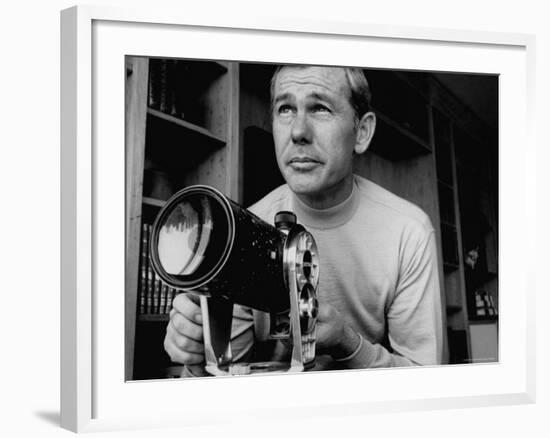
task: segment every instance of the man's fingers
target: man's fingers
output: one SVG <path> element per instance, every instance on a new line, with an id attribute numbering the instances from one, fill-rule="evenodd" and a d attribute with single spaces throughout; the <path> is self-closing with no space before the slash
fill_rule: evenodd
<path id="1" fill-rule="evenodd" d="M 202 354 L 204 351 L 203 341 L 199 341 L 177 331 L 172 323 L 168 323 L 166 331 L 166 337 L 176 348 L 187 351 L 191 353 L 195 353 Z M 203 335 L 198 335 L 201 336 L 201 340 Z"/>
<path id="2" fill-rule="evenodd" d="M 204 355 L 204 346 L 202 342 L 198 342 L 192 339 L 188 338 L 184 336 L 180 336 L 175 338 L 174 339 L 174 343 L 176 347 L 181 350 L 191 353 L 199 354 Z"/>
<path id="3" fill-rule="evenodd" d="M 179 334 L 198 342 L 203 342 L 203 329 L 202 325 L 196 323 L 188 319 L 180 313 L 175 313 L 171 318 L 167 330 L 172 329 Z"/>
<path id="4" fill-rule="evenodd" d="M 165 339 L 164 346 L 165 350 L 173 362 L 179 363 L 187 365 L 200 364 L 204 362 L 204 355 L 186 351 L 180 349 L 172 342 L 168 336 Z"/>
<path id="5" fill-rule="evenodd" d="M 173 299 L 173 307 L 170 312 L 170 320 L 167 326 L 164 344 L 165 350 L 170 357 L 172 361 L 188 365 L 200 364 L 204 362 L 203 330 L 201 310 L 198 299 L 192 298 L 190 294 L 180 294 Z"/>
<path id="6" fill-rule="evenodd" d="M 193 301 L 192 294 L 180 294 L 174 298 L 173 303 L 173 308 L 170 313 L 171 319 L 175 313 L 179 313 L 185 317 L 185 318 L 198 324 L 202 324 L 202 317 L 201 308 L 199 303 Z"/>

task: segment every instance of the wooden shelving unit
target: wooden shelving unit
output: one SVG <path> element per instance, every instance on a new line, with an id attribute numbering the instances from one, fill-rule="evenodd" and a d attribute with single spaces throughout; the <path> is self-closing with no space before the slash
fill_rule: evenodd
<path id="1" fill-rule="evenodd" d="M 270 102 L 270 79 L 275 67 L 269 64 L 163 59 L 128 57 L 127 102 L 127 261 L 126 284 L 126 378 L 131 379 L 173 377 L 179 368 L 170 362 L 162 347 L 169 304 L 162 315 L 144 311 L 140 300 L 143 224 L 151 224 L 166 199 L 181 188 L 198 183 L 211 185 L 247 207 L 283 182 L 275 158 L 271 129 Z M 464 209 L 469 188 L 463 183 L 472 172 L 483 182 L 477 207 L 493 226 L 483 236 L 483 257 L 484 275 L 476 278 L 497 297 L 498 268 L 496 243 L 498 239 L 497 212 L 494 202 L 497 193 L 496 176 L 484 169 L 495 158 L 492 150 L 479 164 L 471 138 L 478 144 L 484 130 L 468 116 L 468 111 L 429 74 L 418 72 L 396 72 L 366 69 L 366 74 L 373 91 L 373 106 L 377 116 L 376 134 L 369 150 L 355 162 L 355 172 L 372 180 L 419 206 L 429 215 L 436 230 L 440 256 L 441 288 L 449 341 L 445 348 L 446 357 L 453 363 L 469 362 L 472 358 L 469 330 L 470 323 L 477 323 L 468 306 L 468 288 L 464 260 L 464 242 L 468 240 L 470 207 Z"/>
<path id="2" fill-rule="evenodd" d="M 464 252 L 468 257 L 474 251 L 476 264 L 466 263 L 465 270 L 465 291 L 470 325 L 475 324 L 484 324 L 488 326 L 498 324 L 498 291 L 497 234 L 496 219 L 497 205 L 491 197 L 491 188 L 494 184 L 494 169 L 489 165 L 487 153 L 491 151 L 481 146 L 483 141 L 464 128 L 459 128 L 456 133 L 457 161 L 457 182 L 459 189 L 459 202 L 461 206 L 461 221 L 464 225 L 463 239 L 464 245 Z"/>
<path id="3" fill-rule="evenodd" d="M 238 88 L 238 63 L 221 62 L 129 57 L 126 62 L 133 64 L 147 63 L 148 67 L 127 82 L 127 90 L 137 86 L 146 91 L 139 102 L 141 117 L 139 123 L 144 136 L 139 143 L 128 143 L 129 148 L 139 150 L 138 158 L 132 163 L 135 173 L 131 198 L 133 212 L 139 223 L 128 235 L 128 240 L 135 242 L 132 248 L 132 264 L 127 266 L 128 275 L 132 280 L 127 282 L 127 302 L 131 302 L 133 307 L 127 309 L 134 323 L 133 327 L 127 326 L 126 379 L 146 379 L 167 377 L 177 366 L 171 363 L 162 346 L 168 314 L 175 291 L 169 291 L 154 274 L 147 259 L 147 235 L 158 212 L 168 198 L 177 191 L 192 184 L 207 184 L 215 187 L 234 199 L 238 199 L 239 175 L 231 170 L 239 167 L 238 118 L 239 109 Z"/>
<path id="4" fill-rule="evenodd" d="M 441 247 L 444 269 L 443 273 L 444 277 L 448 334 L 450 339 L 456 339 L 450 346 L 450 358 L 455 362 L 467 362 L 471 356 L 471 350 L 470 339 L 467 322 L 467 312 L 464 291 L 465 287 L 461 238 L 461 228 L 456 183 L 456 167 L 454 157 L 454 150 L 452 120 L 439 109 L 433 106 L 432 111 L 433 134 L 439 197 Z"/>

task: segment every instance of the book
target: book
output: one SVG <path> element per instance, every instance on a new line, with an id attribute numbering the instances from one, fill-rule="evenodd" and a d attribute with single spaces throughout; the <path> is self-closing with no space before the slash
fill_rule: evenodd
<path id="1" fill-rule="evenodd" d="M 169 287 L 168 289 L 167 304 L 166 309 L 166 313 L 169 314 L 172 308 L 172 304 L 173 300 L 176 295 L 176 289 Z"/>
<path id="2" fill-rule="evenodd" d="M 167 304 L 166 306 L 168 288 L 165 284 L 161 284 L 161 291 L 160 298 L 159 313 L 161 314 L 165 314 L 166 312 Z"/>
<path id="3" fill-rule="evenodd" d="M 156 276 L 155 274 L 154 286 L 153 297 L 153 306 L 152 311 L 151 313 L 155 314 L 159 314 L 160 312 L 160 298 L 162 287 L 161 281 L 157 274 Z"/>
<path id="4" fill-rule="evenodd" d="M 148 252 L 147 282 L 146 305 L 145 313 L 148 314 L 152 313 L 153 303 L 154 285 L 155 275 L 150 258 L 150 252 Z M 148 226 L 148 236 L 150 236 L 152 227 L 149 223 Z"/>
<path id="5" fill-rule="evenodd" d="M 147 280 L 148 280 L 147 274 L 148 270 L 148 253 L 149 233 L 149 229 L 148 224 L 142 222 L 141 250 L 140 257 L 140 277 L 139 300 L 139 314 L 144 314 L 146 310 Z"/>
<path id="6" fill-rule="evenodd" d="M 167 92 L 166 99 L 167 97 L 167 102 L 166 106 L 169 114 L 175 117 L 180 117 L 181 115 L 178 110 L 178 104 L 176 96 L 176 90 L 179 86 L 178 67 L 178 61 L 174 59 L 167 60 Z"/>
<path id="7" fill-rule="evenodd" d="M 148 107 L 155 109 L 160 109 L 160 71 L 161 59 L 150 59 L 149 64 L 149 70 L 148 93 Z"/>
<path id="8" fill-rule="evenodd" d="M 161 112 L 168 114 L 170 113 L 169 91 L 167 82 L 168 80 L 168 60 L 164 59 L 160 60 L 159 79 L 160 83 L 159 88 L 159 108 Z"/>

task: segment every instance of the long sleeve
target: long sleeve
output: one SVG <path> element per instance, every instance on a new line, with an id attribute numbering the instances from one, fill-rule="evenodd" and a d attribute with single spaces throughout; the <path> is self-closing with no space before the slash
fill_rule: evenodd
<path id="1" fill-rule="evenodd" d="M 442 355 L 442 318 L 436 247 L 433 230 L 420 244 L 410 249 L 403 256 L 402 274 L 399 279 L 394 298 L 390 305 L 386 315 L 388 338 L 392 352 L 378 344 L 373 344 L 365 340 L 362 345 L 361 349 L 350 361 L 338 362 L 339 367 L 345 368 L 388 367 L 441 364 Z"/>

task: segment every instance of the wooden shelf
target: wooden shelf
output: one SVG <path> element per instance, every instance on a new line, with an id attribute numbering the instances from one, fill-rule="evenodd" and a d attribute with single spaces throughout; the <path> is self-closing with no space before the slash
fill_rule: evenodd
<path id="1" fill-rule="evenodd" d="M 447 262 L 449 261 L 444 261 L 443 266 L 444 264 L 444 271 L 447 272 L 451 272 L 456 270 L 459 269 L 459 265 L 455 263 Z"/>
<path id="2" fill-rule="evenodd" d="M 142 203 L 146 205 L 154 207 L 161 208 L 166 204 L 166 201 L 162 200 L 155 199 L 150 197 L 143 197 L 142 199 Z"/>
<path id="3" fill-rule="evenodd" d="M 146 154 L 154 164 L 166 170 L 179 172 L 193 168 L 210 154 L 219 149 L 223 148 L 226 144 L 224 139 L 211 133 L 208 129 L 150 108 L 147 109 Z"/>
<path id="4" fill-rule="evenodd" d="M 173 116 L 152 108 L 148 108 L 147 111 L 148 115 L 161 119 L 174 124 L 188 130 L 195 132 L 212 140 L 212 141 L 220 143 L 220 146 L 224 146 L 226 142 L 223 138 L 217 136 L 211 133 L 208 129 Z"/>
<path id="5" fill-rule="evenodd" d="M 446 310 L 447 314 L 453 314 L 462 311 L 462 307 L 461 305 L 457 305 L 451 304 L 446 306 Z"/>
<path id="6" fill-rule="evenodd" d="M 137 318 L 139 322 L 168 322 L 169 320 L 169 314 L 140 314 Z"/>
<path id="7" fill-rule="evenodd" d="M 410 159 L 417 156 L 431 153 L 432 151 L 428 143 L 393 121 L 382 113 L 375 110 L 377 117 L 377 121 L 376 130 L 370 150 L 380 156 L 393 161 L 398 161 Z"/>
<path id="8" fill-rule="evenodd" d="M 498 322 L 498 315 L 490 315 L 490 316 L 470 317 L 469 320 L 469 324 L 478 324 L 493 323 Z"/>

